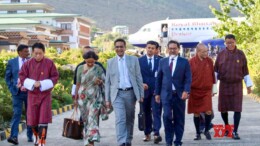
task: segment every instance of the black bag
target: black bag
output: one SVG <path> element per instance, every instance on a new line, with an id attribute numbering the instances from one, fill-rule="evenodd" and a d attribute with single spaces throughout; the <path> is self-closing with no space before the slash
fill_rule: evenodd
<path id="1" fill-rule="evenodd" d="M 140 110 L 138 116 L 138 127 L 140 131 L 144 131 L 145 129 L 145 114 L 143 110 L 143 105 L 144 104 L 140 103 Z"/>
<path id="2" fill-rule="evenodd" d="M 76 139 L 83 139 L 83 130 L 84 126 L 83 122 L 79 121 L 76 120 L 77 110 L 75 107 L 74 110 L 72 114 L 71 118 L 64 118 L 63 129 L 62 136 L 69 138 Z"/>

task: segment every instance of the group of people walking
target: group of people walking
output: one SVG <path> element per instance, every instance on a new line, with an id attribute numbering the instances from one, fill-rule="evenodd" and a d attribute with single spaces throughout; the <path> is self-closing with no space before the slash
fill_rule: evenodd
<path id="1" fill-rule="evenodd" d="M 75 71 L 74 84 L 72 90 L 75 106 L 80 108 L 81 118 L 84 123 L 84 146 L 94 146 L 94 143 L 100 141 L 99 127 L 99 119 L 105 120 L 108 119 L 108 114 L 113 110 L 115 113 L 116 139 L 119 146 L 132 146 L 136 102 L 142 103 L 145 116 L 144 142 L 151 141 L 153 132 L 153 140 L 156 145 L 163 140 L 160 133 L 161 123 L 161 116 L 163 111 L 163 121 L 165 132 L 165 140 L 167 146 L 178 146 L 182 145 L 182 138 L 184 133 L 186 100 L 188 100 L 188 114 L 194 114 L 194 123 L 196 131 L 194 140 L 201 140 L 201 135 L 199 114 L 205 113 L 205 129 L 204 134 L 209 141 L 211 138 L 209 131 L 213 112 L 212 103 L 212 96 L 216 93 L 213 89 L 218 80 L 220 81 L 219 94 L 218 109 L 226 126 L 225 136 L 232 132 L 233 139 L 240 139 L 238 132 L 238 127 L 241 116 L 243 95 L 242 80 L 246 83 L 248 93 L 251 93 L 252 82 L 249 75 L 246 58 L 243 52 L 236 47 L 236 40 L 234 35 L 230 34 L 225 37 L 226 49 L 219 53 L 214 65 L 212 59 L 208 57 L 208 49 L 204 44 L 198 43 L 196 50 L 196 56 L 188 60 L 179 56 L 180 47 L 180 43 L 174 40 L 170 40 L 167 45 L 169 56 L 164 58 L 158 55 L 159 45 L 156 41 L 148 41 L 146 45 L 146 55 L 139 58 L 125 54 L 126 48 L 126 42 L 122 39 L 115 39 L 114 44 L 116 56 L 108 60 L 106 69 L 97 61 L 98 57 L 90 47 L 85 47 L 83 55 L 84 61 L 77 66 Z M 41 146 L 45 145 L 48 123 L 51 123 L 51 90 L 58 80 L 58 73 L 53 62 L 44 56 L 45 47 L 38 43 L 33 46 L 33 58 L 25 62 L 20 71 L 18 80 L 18 73 L 19 69 L 17 65 L 21 66 L 23 58 L 27 58 L 28 54 L 24 56 L 18 46 L 19 57 L 8 62 L 6 73 L 6 80 L 9 88 L 13 96 L 13 100 L 19 102 L 17 96 L 21 96 L 26 104 L 26 97 L 21 94 L 28 94 L 27 123 L 32 129 L 35 136 L 34 140 L 36 145 Z M 20 120 L 15 115 L 22 116 L 14 108 L 14 117 L 12 121 L 12 133 L 8 141 L 18 145 L 17 134 L 18 127 L 16 123 Z M 234 131 L 229 131 L 228 111 L 234 111 Z M 28 129 L 28 141 L 32 141 L 32 135 Z"/>

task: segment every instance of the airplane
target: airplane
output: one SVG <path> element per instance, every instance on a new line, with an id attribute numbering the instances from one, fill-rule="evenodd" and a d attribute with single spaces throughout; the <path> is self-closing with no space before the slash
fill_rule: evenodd
<path id="1" fill-rule="evenodd" d="M 143 48 L 146 46 L 146 42 L 150 40 L 152 40 L 156 41 L 162 45 L 163 44 L 166 46 L 169 40 L 175 40 L 179 41 L 182 46 L 182 48 L 195 48 L 197 44 L 203 40 L 214 39 L 217 35 L 217 33 L 213 30 L 213 26 L 214 26 L 220 23 L 220 21 L 216 18 L 199 18 L 197 19 L 171 19 L 152 22 L 145 25 L 139 29 L 136 33 L 132 34 L 130 34 L 128 38 L 129 43 L 135 46 Z M 236 17 L 235 20 L 240 21 L 245 20 L 244 17 Z"/>

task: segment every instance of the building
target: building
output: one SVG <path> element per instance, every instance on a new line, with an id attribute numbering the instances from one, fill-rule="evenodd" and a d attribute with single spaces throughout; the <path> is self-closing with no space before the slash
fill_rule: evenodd
<path id="1" fill-rule="evenodd" d="M 36 42 L 40 42 L 44 43 L 48 47 L 54 46 L 53 47 L 61 49 L 76 48 L 82 47 L 90 44 L 90 28 L 92 21 L 84 16 L 77 14 L 69 14 L 53 13 L 54 8 L 46 4 L 40 3 L 32 3 L 28 0 L 2 0 L 0 3 L 0 36 L 6 37 L 6 39 L 0 39 L 0 48 L 8 49 L 12 50 L 14 48 L 19 44 L 27 44 L 30 46 Z"/>
<path id="2" fill-rule="evenodd" d="M 112 32 L 115 33 L 119 33 L 123 35 L 128 35 L 129 33 L 129 27 L 121 25 L 116 25 L 118 26 L 114 26 L 112 29 Z"/>

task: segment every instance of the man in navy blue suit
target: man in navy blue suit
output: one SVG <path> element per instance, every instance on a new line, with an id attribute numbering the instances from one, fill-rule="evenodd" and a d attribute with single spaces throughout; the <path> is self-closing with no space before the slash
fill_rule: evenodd
<path id="1" fill-rule="evenodd" d="M 163 116 L 163 120 L 165 128 L 165 137 L 167 146 L 172 146 L 173 138 L 175 133 L 176 137 L 174 143 L 175 146 L 182 146 L 182 139 L 184 131 L 185 117 L 185 101 L 189 95 L 191 83 L 191 72 L 189 63 L 186 59 L 179 56 L 180 45 L 178 41 L 170 40 L 167 45 L 169 54 L 169 57 L 164 58 L 160 60 L 159 64 L 158 75 L 157 74 L 155 93 L 156 94 L 155 99 L 158 103 L 162 102 L 163 109 L 164 113 Z"/>
<path id="2" fill-rule="evenodd" d="M 146 137 L 142 140 L 146 142 L 151 140 L 151 132 L 154 131 L 154 143 L 158 144 L 162 139 L 159 132 L 161 127 L 161 115 L 162 107 L 160 103 L 156 103 L 154 95 L 155 91 L 155 81 L 157 76 L 158 70 L 159 60 L 162 58 L 154 54 L 155 50 L 158 49 L 159 45 L 157 42 L 153 41 L 148 41 L 146 45 L 146 55 L 139 58 L 139 62 L 142 76 L 143 80 L 144 92 L 144 96 L 143 107 L 145 115 L 145 124 L 146 126 L 144 132 L 145 136 Z"/>
<path id="3" fill-rule="evenodd" d="M 13 109 L 13 115 L 11 123 L 11 132 L 10 137 L 6 140 L 9 142 L 16 145 L 18 144 L 18 137 L 19 129 L 18 129 L 21 117 L 22 112 L 23 104 L 25 105 L 25 109 L 27 109 L 27 92 L 24 88 L 20 86 L 19 81 L 19 71 L 25 61 L 27 61 L 29 54 L 28 46 L 26 45 L 19 45 L 17 49 L 18 54 L 19 56 L 13 59 L 9 60 L 6 69 L 5 80 L 9 90 L 10 91 L 12 95 Z M 33 142 L 32 133 L 31 127 L 27 127 L 27 134 L 28 142 Z"/>

